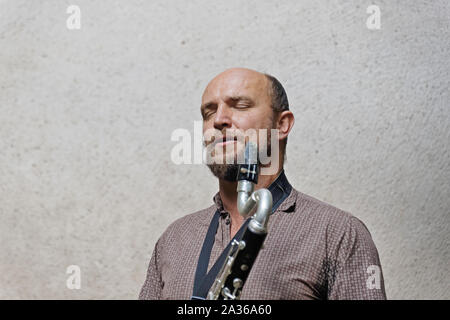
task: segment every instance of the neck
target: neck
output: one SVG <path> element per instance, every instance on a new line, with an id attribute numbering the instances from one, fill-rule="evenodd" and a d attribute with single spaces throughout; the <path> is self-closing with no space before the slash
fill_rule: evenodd
<path id="1" fill-rule="evenodd" d="M 219 193 L 225 210 L 230 214 L 231 222 L 231 237 L 235 234 L 242 224 L 244 219 L 239 213 L 237 207 L 237 181 L 230 181 L 219 179 Z M 258 178 L 258 182 L 255 186 L 255 190 L 269 187 L 273 181 L 274 182 L 281 172 L 283 168 L 280 168 L 276 174 L 270 175 L 260 175 Z"/>

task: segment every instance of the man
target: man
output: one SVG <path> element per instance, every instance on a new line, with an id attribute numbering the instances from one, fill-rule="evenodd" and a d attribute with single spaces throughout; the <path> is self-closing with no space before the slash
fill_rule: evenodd
<path id="1" fill-rule="evenodd" d="M 226 139 L 228 131 L 254 129 L 258 131 L 274 128 L 280 148 L 273 148 L 269 138 L 265 145 L 269 154 L 278 156 L 278 160 L 264 166 L 275 165 L 275 169 L 264 175 L 260 174 L 255 189 L 268 188 L 272 193 L 274 209 L 269 221 L 269 232 L 242 290 L 241 299 L 385 299 L 384 283 L 378 254 L 369 232 L 362 222 L 350 214 L 295 190 L 289 183 L 284 173 L 283 166 L 288 135 L 294 123 L 294 115 L 289 109 L 287 97 L 282 85 L 272 76 L 241 68 L 232 68 L 218 75 L 207 86 L 202 97 L 203 131 L 214 130 L 220 133 L 219 139 L 205 144 L 214 143 L 214 151 L 210 154 L 214 161 L 208 165 L 212 172 L 219 179 L 219 191 L 214 198 L 214 205 L 179 219 L 170 225 L 156 243 L 149 266 L 146 279 L 139 296 L 140 299 L 178 299 L 203 298 L 220 266 L 216 261 L 244 223 L 244 219 L 237 210 L 236 174 L 237 164 L 229 161 L 220 163 L 219 158 L 236 160 L 246 143 L 240 143 L 235 139 Z M 258 146 L 263 148 L 263 142 L 259 138 Z M 213 218 L 216 213 L 219 218 L 217 223 Z"/>

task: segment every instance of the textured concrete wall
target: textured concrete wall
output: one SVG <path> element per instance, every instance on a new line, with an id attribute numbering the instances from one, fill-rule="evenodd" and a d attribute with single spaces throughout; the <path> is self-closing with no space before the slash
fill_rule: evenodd
<path id="1" fill-rule="evenodd" d="M 336 1 L 120 1 L 62 0 L 46 1 L 0 0 L 0 298 L 55 298 L 72 299 L 137 298 L 155 242 L 168 225 L 177 218 L 210 205 L 212 195 L 217 191 L 217 182 L 203 165 L 175 165 L 170 160 L 172 130 L 179 128 L 193 129 L 193 120 L 200 120 L 199 107 L 202 89 L 213 76 L 228 67 L 243 66 L 274 74 L 286 87 L 296 122 L 288 144 L 287 175 L 297 189 L 348 211 L 363 220 L 370 230 L 380 254 L 389 298 L 450 298 L 449 264 L 450 180 L 449 151 L 450 129 L 450 4 L 449 0 L 421 1 Z M 81 289 L 72 291 L 66 287 L 66 267 L 77 264 L 81 270 Z M 381 30 L 368 30 L 366 8 L 373 3 L 381 9 Z M 68 30 L 66 8 L 73 4 L 81 8 L 81 30 Z"/>

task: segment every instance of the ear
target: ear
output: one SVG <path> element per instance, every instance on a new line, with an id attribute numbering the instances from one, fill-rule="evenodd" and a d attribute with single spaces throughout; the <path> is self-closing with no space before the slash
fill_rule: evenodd
<path id="1" fill-rule="evenodd" d="M 295 122 L 295 120 L 294 116 L 292 112 L 288 110 L 281 112 L 278 117 L 277 126 L 278 131 L 279 129 L 279 141 L 283 140 L 288 137 L 288 135 L 292 128 Z"/>

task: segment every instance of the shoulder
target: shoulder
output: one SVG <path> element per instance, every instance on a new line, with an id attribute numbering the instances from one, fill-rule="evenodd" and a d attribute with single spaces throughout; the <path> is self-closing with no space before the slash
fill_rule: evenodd
<path id="1" fill-rule="evenodd" d="M 305 222 L 305 220 L 310 222 L 320 229 L 324 229 L 328 235 L 335 236 L 341 236 L 348 233 L 355 234 L 359 234 L 365 237 L 370 237 L 370 234 L 365 224 L 358 218 L 351 213 L 335 206 L 308 195 L 301 192 L 293 188 L 292 192 L 295 193 L 296 201 L 295 211 L 298 218 Z"/>
<path id="2" fill-rule="evenodd" d="M 315 220 L 320 220 L 330 222 L 344 222 L 344 223 L 353 217 L 352 214 L 333 205 L 301 192 L 293 188 L 292 192 L 296 198 L 295 211 L 311 217 Z"/>
<path id="3" fill-rule="evenodd" d="M 376 248 L 371 235 L 365 224 L 358 218 L 349 212 L 293 189 L 297 198 L 295 208 L 294 214 L 290 222 L 295 225 L 314 241 L 322 243 L 327 243 L 325 247 L 331 257 L 339 253 L 345 256 L 357 250 L 361 250 L 370 255 L 377 256 Z"/>

